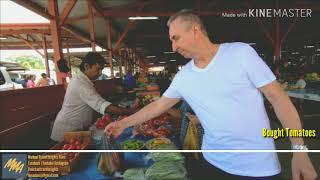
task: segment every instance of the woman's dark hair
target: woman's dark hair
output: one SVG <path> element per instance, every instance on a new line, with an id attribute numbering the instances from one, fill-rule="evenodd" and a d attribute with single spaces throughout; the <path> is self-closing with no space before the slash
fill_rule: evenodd
<path id="1" fill-rule="evenodd" d="M 28 75 L 26 78 L 26 80 L 30 80 L 34 77 L 36 76 L 33 75 Z"/>
<path id="2" fill-rule="evenodd" d="M 102 66 L 104 66 L 106 63 L 105 59 L 100 54 L 96 52 L 89 52 L 83 59 L 80 65 L 80 70 L 83 71 L 85 70 L 84 65 L 87 64 L 91 67 L 93 65 L 98 64 Z"/>

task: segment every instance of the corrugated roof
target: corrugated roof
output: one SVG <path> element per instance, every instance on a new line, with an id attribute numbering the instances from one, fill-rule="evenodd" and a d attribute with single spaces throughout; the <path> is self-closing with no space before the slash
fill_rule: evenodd
<path id="1" fill-rule="evenodd" d="M 127 27 L 130 21 L 126 18 L 131 15 L 155 15 L 159 16 L 159 20 L 145 21 L 137 21 L 129 29 L 120 46 L 132 48 L 143 58 L 149 55 L 156 55 L 159 57 L 152 59 L 145 59 L 146 62 L 154 62 L 173 59 L 177 59 L 179 63 L 185 61 L 180 55 L 172 54 L 165 54 L 162 52 L 171 50 L 171 44 L 168 38 L 168 30 L 166 26 L 166 21 L 171 14 L 181 9 L 187 8 L 196 10 L 201 16 L 207 28 L 209 35 L 214 42 L 228 42 L 233 41 L 254 42 L 258 45 L 254 47 L 261 53 L 267 53 L 272 54 L 273 46 L 264 31 L 268 31 L 272 38 L 274 38 L 274 18 L 259 18 L 260 23 L 258 23 L 257 18 L 230 18 L 222 17 L 222 12 L 233 12 L 243 11 L 247 12 L 249 8 L 275 8 L 274 1 L 268 1 L 254 0 L 248 1 L 236 0 L 231 1 L 225 0 L 138 0 L 95 0 L 94 14 L 95 38 L 98 44 L 106 48 L 107 46 L 107 38 L 105 18 L 110 18 L 111 26 L 111 36 L 113 47 Z M 283 37 L 290 27 L 295 24 L 282 44 L 282 49 L 303 49 L 303 45 L 307 43 L 320 47 L 320 26 L 316 26 L 318 25 L 320 18 L 319 12 L 320 8 L 320 2 L 315 0 L 293 1 L 279 1 L 279 8 L 312 8 L 313 13 L 311 18 L 284 18 L 280 19 L 281 37 Z M 66 23 L 77 31 L 83 34 L 83 37 L 89 39 L 88 5 L 86 0 L 78 0 L 68 16 Z M 89 41 L 85 42 L 81 41 L 68 32 L 64 31 L 64 41 L 68 41 L 71 47 L 86 46 L 90 46 Z M 15 0 L 20 4 L 32 4 L 42 8 L 42 14 L 47 12 L 47 1 L 43 0 L 30 0 L 29 3 L 25 0 Z M 59 10 L 61 14 L 68 1 L 64 0 L 58 0 Z M 1 41 L 1 48 L 9 47 L 9 43 L 17 43 L 10 38 L 8 41 Z M 105 14 L 102 18 L 100 13 Z M 245 3 L 249 2 L 249 5 Z"/>

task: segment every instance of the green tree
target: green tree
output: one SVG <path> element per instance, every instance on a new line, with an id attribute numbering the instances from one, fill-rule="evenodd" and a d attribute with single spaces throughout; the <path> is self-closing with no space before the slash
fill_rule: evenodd
<path id="1" fill-rule="evenodd" d="M 6 61 L 18 63 L 30 69 L 45 69 L 45 67 L 43 63 L 42 59 L 36 56 L 28 55 L 29 56 L 25 56 L 11 57 L 6 59 Z"/>

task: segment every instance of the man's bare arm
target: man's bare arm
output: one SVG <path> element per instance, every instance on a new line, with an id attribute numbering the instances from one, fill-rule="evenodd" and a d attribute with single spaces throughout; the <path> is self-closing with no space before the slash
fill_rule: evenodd
<path id="1" fill-rule="evenodd" d="M 300 129 L 302 128 L 301 123 L 298 112 L 292 103 L 286 92 L 281 87 L 277 81 L 273 81 L 273 82 L 267 85 L 260 88 L 259 88 L 263 93 L 268 100 L 272 105 L 278 118 L 282 124 L 284 128 L 296 129 Z M 293 144 L 298 144 L 303 145 L 304 143 L 302 138 L 291 138 L 292 145 Z"/>
<path id="2" fill-rule="evenodd" d="M 275 81 L 263 87 L 260 89 L 273 106 L 276 114 L 278 118 L 281 122 L 284 127 L 292 129 L 300 129 L 302 128 L 300 120 L 298 113 L 289 98 L 285 91 L 281 88 L 277 81 Z M 315 170 L 307 153 L 305 152 L 294 152 L 292 159 L 292 177 L 294 180 L 298 180 L 302 178 L 305 179 L 315 180 L 317 178 L 317 174 Z M 303 145 L 304 143 L 303 138 L 290 138 L 292 143 L 292 144 Z"/>
<path id="3" fill-rule="evenodd" d="M 153 102 L 146 106 L 142 109 L 134 114 L 122 120 L 123 121 L 122 124 L 126 126 L 124 127 L 128 127 L 143 123 L 144 122 L 160 115 L 165 112 L 181 100 L 179 99 L 177 99 L 167 98 L 163 96 L 160 99 L 154 102 Z"/>

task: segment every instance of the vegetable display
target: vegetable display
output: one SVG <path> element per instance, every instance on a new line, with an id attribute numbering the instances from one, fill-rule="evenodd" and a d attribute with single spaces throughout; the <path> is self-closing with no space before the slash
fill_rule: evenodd
<path id="1" fill-rule="evenodd" d="M 147 142 L 146 143 L 146 147 L 151 150 L 153 150 L 157 149 L 158 146 L 163 145 L 172 144 L 172 143 L 169 139 L 165 138 L 156 138 L 152 139 Z"/>
<path id="2" fill-rule="evenodd" d="M 124 172 L 123 177 L 124 180 L 145 180 L 145 173 L 146 169 L 144 168 L 131 168 L 133 169 L 129 169 Z"/>
<path id="3" fill-rule="evenodd" d="M 184 166 L 185 165 L 178 162 L 173 162 L 175 161 L 170 162 L 164 161 L 154 163 L 150 168 L 149 167 L 145 173 L 145 176 L 147 180 L 161 180 L 165 179 L 176 180 L 186 180 L 187 178 L 187 172 Z"/>
<path id="4" fill-rule="evenodd" d="M 144 145 L 144 142 L 139 140 L 131 139 L 127 140 L 122 143 L 122 149 L 127 150 L 138 150 L 143 149 Z"/>

